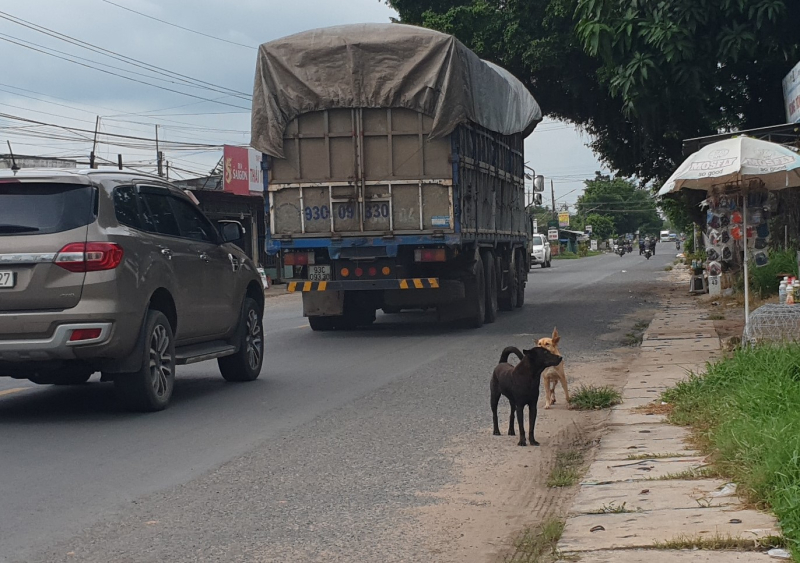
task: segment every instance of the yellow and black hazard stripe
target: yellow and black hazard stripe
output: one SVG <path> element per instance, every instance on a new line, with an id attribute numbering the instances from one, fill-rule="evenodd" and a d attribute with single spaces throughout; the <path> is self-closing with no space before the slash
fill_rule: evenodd
<path id="1" fill-rule="evenodd" d="M 436 289 L 440 287 L 438 278 L 411 278 L 407 279 L 358 280 L 314 281 L 294 281 L 288 283 L 287 292 L 342 291 L 353 290 L 389 290 L 398 289 L 403 290 L 426 289 Z"/>

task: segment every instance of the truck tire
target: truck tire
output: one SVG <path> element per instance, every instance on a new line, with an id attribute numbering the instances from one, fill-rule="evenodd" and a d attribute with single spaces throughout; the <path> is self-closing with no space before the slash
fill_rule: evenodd
<path id="1" fill-rule="evenodd" d="M 518 256 L 516 263 L 516 294 L 515 307 L 521 308 L 524 304 L 525 298 L 525 292 L 527 272 L 524 261 L 521 256 Z"/>
<path id="2" fill-rule="evenodd" d="M 145 345 L 142 351 L 143 357 L 142 366 L 137 372 L 115 375 L 114 384 L 120 398 L 127 408 L 138 411 L 159 411 L 167 407 L 173 391 L 175 372 L 175 345 L 173 331 L 165 315 L 159 311 L 150 309 L 145 318 Z"/>
<path id="3" fill-rule="evenodd" d="M 517 298 L 517 279 L 518 275 L 517 268 L 517 260 L 512 252 L 510 264 L 503 263 L 502 269 L 508 271 L 507 277 L 504 276 L 503 282 L 505 286 L 505 290 L 501 291 L 498 300 L 499 309 L 502 311 L 511 311 L 516 306 Z"/>
<path id="4" fill-rule="evenodd" d="M 336 326 L 336 322 L 342 317 L 324 316 L 308 316 L 309 327 L 314 331 L 332 331 Z"/>
<path id="5" fill-rule="evenodd" d="M 484 269 L 485 289 L 486 302 L 485 307 L 485 323 L 489 324 L 495 322 L 497 318 L 498 306 L 498 293 L 497 280 L 494 253 L 488 250 L 482 252 L 481 256 Z"/>
<path id="6" fill-rule="evenodd" d="M 469 277 L 465 282 L 465 301 L 466 309 L 470 312 L 464 319 L 465 326 L 472 328 L 479 328 L 484 325 L 486 300 L 485 293 L 485 280 L 483 263 L 479 252 L 475 252 L 475 260 L 471 268 Z"/>
<path id="7" fill-rule="evenodd" d="M 248 297 L 245 301 L 238 329 L 238 351 L 232 355 L 218 358 L 218 365 L 221 375 L 226 381 L 235 382 L 253 381 L 259 377 L 262 368 L 264 355 L 263 314 L 261 309 L 253 299 Z"/>

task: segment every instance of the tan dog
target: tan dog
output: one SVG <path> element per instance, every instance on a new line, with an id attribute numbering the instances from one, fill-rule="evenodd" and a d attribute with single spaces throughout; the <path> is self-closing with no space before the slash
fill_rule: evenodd
<path id="1" fill-rule="evenodd" d="M 545 395 L 545 401 L 544 408 L 549 409 L 551 405 L 555 404 L 555 392 L 556 384 L 560 381 L 564 391 L 566 402 L 569 403 L 570 399 L 563 362 L 556 366 L 546 368 L 542 374 L 542 379 L 544 383 Z M 558 346 L 560 339 L 557 329 L 555 328 L 550 338 L 542 338 L 538 340 L 537 346 L 545 348 L 550 352 L 556 355 L 561 356 Z"/>

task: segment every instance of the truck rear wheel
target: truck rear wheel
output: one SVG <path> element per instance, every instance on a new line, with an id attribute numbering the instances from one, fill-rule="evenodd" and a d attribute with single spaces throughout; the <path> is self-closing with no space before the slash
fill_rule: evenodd
<path id="1" fill-rule="evenodd" d="M 517 265 L 518 261 L 515 259 L 515 255 L 512 252 L 510 264 L 503 264 L 503 270 L 507 270 L 507 276 L 501 277 L 505 286 L 505 290 L 501 290 L 498 300 L 500 310 L 505 311 L 510 311 L 517 306 L 517 294 L 518 278 L 519 274 Z"/>
<path id="2" fill-rule="evenodd" d="M 483 264 L 480 253 L 475 252 L 475 260 L 471 268 L 469 279 L 465 280 L 465 303 L 469 313 L 464 319 L 464 325 L 473 328 L 479 328 L 484 324 L 485 316 L 486 297 L 485 290 L 485 274 Z"/>
<path id="3" fill-rule="evenodd" d="M 314 331 L 328 331 L 333 330 L 336 326 L 336 321 L 342 317 L 328 316 L 308 316 L 309 327 Z"/>
<path id="4" fill-rule="evenodd" d="M 492 251 L 483 251 L 481 255 L 484 271 L 486 303 L 485 306 L 485 323 L 493 323 L 497 320 L 498 302 L 497 279 L 494 255 Z"/>
<path id="5" fill-rule="evenodd" d="M 524 305 L 525 297 L 525 291 L 527 271 L 524 261 L 521 255 L 517 256 L 516 265 L 516 286 L 515 288 L 516 292 L 515 307 L 521 307 Z"/>

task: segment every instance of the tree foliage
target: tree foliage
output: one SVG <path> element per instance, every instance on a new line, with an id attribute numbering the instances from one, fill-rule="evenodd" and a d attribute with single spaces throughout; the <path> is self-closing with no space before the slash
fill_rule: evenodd
<path id="1" fill-rule="evenodd" d="M 576 124 L 592 136 L 591 148 L 605 163 L 625 177 L 637 176 L 644 182 L 667 179 L 682 159 L 682 140 L 726 130 L 744 129 L 784 123 L 781 80 L 800 58 L 800 33 L 796 33 L 800 12 L 799 0 L 386 0 L 399 13 L 403 22 L 434 28 L 454 35 L 482 57 L 506 67 L 529 87 L 547 115 Z"/>
<path id="2" fill-rule="evenodd" d="M 639 187 L 634 183 L 626 179 L 618 177 L 611 177 L 597 173 L 595 179 L 585 180 L 586 188 L 584 193 L 577 201 L 578 214 L 588 217 L 594 215 L 610 219 L 614 224 L 616 234 L 634 233 L 638 230 L 647 233 L 657 233 L 661 228 L 663 221 L 658 214 L 655 201 L 651 193 L 647 190 Z"/>

